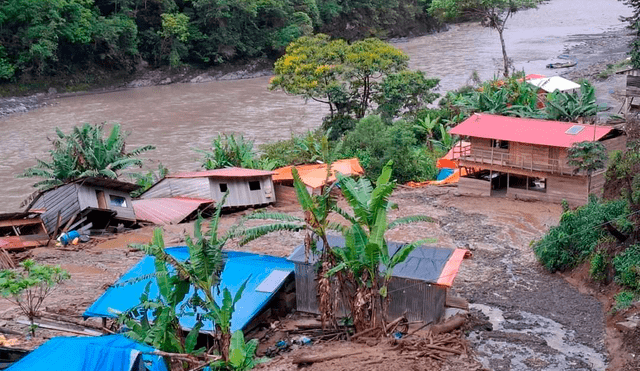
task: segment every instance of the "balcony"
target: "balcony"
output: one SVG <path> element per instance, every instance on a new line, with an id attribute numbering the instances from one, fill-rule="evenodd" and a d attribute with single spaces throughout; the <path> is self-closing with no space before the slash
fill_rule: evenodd
<path id="1" fill-rule="evenodd" d="M 578 173 L 574 173 L 575 167 L 567 165 L 566 162 L 542 156 L 538 156 L 527 154 L 517 154 L 501 151 L 497 151 L 473 149 L 473 150 L 463 147 L 458 150 L 460 154 L 457 158 L 463 161 L 470 162 L 479 165 L 494 165 L 509 168 L 534 172 L 540 172 L 558 175 L 585 175 Z"/>

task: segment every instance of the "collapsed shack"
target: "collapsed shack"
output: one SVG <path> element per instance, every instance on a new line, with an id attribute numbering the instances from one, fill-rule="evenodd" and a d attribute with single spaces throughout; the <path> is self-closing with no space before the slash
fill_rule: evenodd
<path id="1" fill-rule="evenodd" d="M 85 231 L 89 234 L 100 234 L 122 226 L 129 227 L 136 223 L 136 218 L 129 193 L 139 188 L 138 185 L 113 179 L 94 177 L 86 177 L 40 192 L 34 195 L 32 200 L 28 203 L 27 210 L 31 211 L 36 209 L 43 210 L 41 216 L 49 235 L 56 236 L 60 230 L 72 230 L 76 229 Z"/>
<path id="2" fill-rule="evenodd" d="M 397 265 L 394 269 L 392 278 L 389 282 L 388 291 L 390 302 L 388 313 L 391 319 L 404 315 L 410 321 L 423 321 L 427 323 L 436 322 L 440 320 L 444 314 L 448 288 L 452 286 L 454 278 L 457 274 L 462 261 L 467 255 L 468 251 L 461 249 L 451 249 L 422 246 L 412 251 L 404 262 Z M 296 296 L 297 311 L 319 314 L 316 283 L 316 270 L 315 266 L 319 256 L 312 254 L 306 262 L 304 245 L 299 245 L 288 259 L 295 264 Z M 327 236 L 329 244 L 333 247 L 344 247 L 345 242 L 342 237 L 332 236 Z M 389 253 L 391 256 L 403 246 L 399 243 L 388 242 Z M 323 242 L 319 240 L 316 247 L 319 252 L 323 249 Z M 342 314 L 346 314 L 344 302 L 340 304 Z"/>
<path id="3" fill-rule="evenodd" d="M 294 269 L 293 264 L 282 258 L 243 252 L 227 251 L 226 263 L 221 276 L 220 291 L 216 290 L 215 295 L 217 301 L 221 301 L 224 288 L 228 288 L 232 295 L 236 293 L 242 284 L 247 281 L 246 287 L 241 298 L 236 305 L 231 322 L 231 331 L 252 329 L 259 320 L 264 318 L 263 311 L 270 308 L 277 301 L 281 301 L 292 294 L 286 292 L 293 288 L 291 275 Z M 145 291 L 146 284 L 150 283 L 149 298 L 153 299 L 159 296 L 157 283 L 153 275 L 155 271 L 155 258 L 151 256 L 146 256 L 104 292 L 83 314 L 84 318 L 95 317 L 103 318 L 104 323 L 109 318 L 116 319 L 119 312 L 124 312 L 139 304 L 141 294 Z M 189 252 L 186 246 L 166 248 L 166 252 L 178 260 L 185 260 L 189 258 Z M 185 331 L 191 330 L 197 321 L 194 315 L 182 315 L 179 320 L 181 328 Z M 214 324 L 210 321 L 205 321 L 200 333 L 205 335 L 212 334 L 215 330 Z M 293 300 L 288 300 L 291 304 L 290 310 L 293 305 Z M 194 293 L 192 288 L 189 293 Z"/>
<path id="4" fill-rule="evenodd" d="M 49 240 L 49 236 L 40 215 L 42 210 L 35 211 L 8 213 L 0 214 L 0 249 L 10 250 L 13 249 L 22 249 L 31 247 L 44 246 L 48 244 Z"/>

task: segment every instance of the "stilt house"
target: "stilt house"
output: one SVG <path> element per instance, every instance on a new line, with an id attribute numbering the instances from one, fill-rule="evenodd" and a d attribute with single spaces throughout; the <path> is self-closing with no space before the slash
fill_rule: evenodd
<path id="1" fill-rule="evenodd" d="M 224 207 L 244 207 L 264 205 L 276 202 L 276 198 L 273 188 L 272 176 L 273 172 L 260 170 L 231 167 L 220 169 L 195 172 L 187 172 L 168 175 L 150 188 L 140 196 L 141 199 L 183 197 L 219 202 L 228 189 L 229 194 Z"/>
<path id="2" fill-rule="evenodd" d="M 565 199 L 571 206 L 578 206 L 587 203 L 589 193 L 601 196 L 605 180 L 605 170 L 596 171 L 590 177 L 585 171 L 578 171 L 567 163 L 568 149 L 575 143 L 587 141 L 599 141 L 609 150 L 624 150 L 626 146 L 626 135 L 621 131 L 611 126 L 591 125 L 500 116 L 487 114 L 475 114 L 451 130 L 450 133 L 468 138 L 468 149 L 460 152 L 465 154 L 459 157 L 460 165 L 477 170 L 470 175 L 460 178 L 459 185 L 460 194 L 476 196 L 499 196 L 527 200 L 538 200 L 556 203 L 560 203 Z"/>

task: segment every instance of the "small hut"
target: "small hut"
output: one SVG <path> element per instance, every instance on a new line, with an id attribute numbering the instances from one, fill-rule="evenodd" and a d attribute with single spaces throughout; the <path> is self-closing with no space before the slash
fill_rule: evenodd
<path id="1" fill-rule="evenodd" d="M 451 249 L 422 246 L 411 252 L 405 261 L 394 268 L 393 275 L 389 283 L 388 291 L 390 300 L 389 313 L 391 317 L 401 316 L 406 310 L 406 318 L 410 321 L 438 321 L 444 313 L 447 290 L 452 284 L 467 251 L 460 249 Z M 288 259 L 295 264 L 296 302 L 298 311 L 319 314 L 318 310 L 315 265 L 318 261 L 318 256 L 310 255 L 309 261 L 305 261 L 304 245 L 300 245 Z M 333 247 L 343 247 L 345 242 L 342 237 L 328 236 L 328 242 Z M 388 242 L 389 252 L 391 256 L 402 247 L 401 243 Z M 322 250 L 323 246 L 322 241 L 318 241 L 317 249 Z"/>
<path id="2" fill-rule="evenodd" d="M 38 193 L 27 207 L 27 210 L 43 210 L 41 217 L 49 234 L 55 234 L 57 230 L 66 226 L 69 231 L 79 226 L 91 224 L 88 228 L 95 229 L 102 229 L 120 224 L 135 224 L 136 218 L 129 193 L 139 188 L 138 185 L 109 178 L 85 177 Z"/>
<path id="3" fill-rule="evenodd" d="M 277 200 L 273 189 L 272 176 L 273 172 L 260 170 L 231 167 L 227 168 L 195 172 L 187 172 L 168 175 L 150 188 L 139 197 L 143 199 L 181 197 L 209 200 L 220 202 L 224 194 L 228 189 L 229 195 L 223 207 L 247 207 L 265 205 L 273 203 Z"/>

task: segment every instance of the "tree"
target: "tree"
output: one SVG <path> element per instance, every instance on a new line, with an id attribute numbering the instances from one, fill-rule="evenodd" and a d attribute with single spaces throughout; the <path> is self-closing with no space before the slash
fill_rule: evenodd
<path id="1" fill-rule="evenodd" d="M 394 115 L 402 109 L 414 111 L 431 102 L 438 96 L 429 91 L 438 84 L 438 80 L 425 78 L 423 74 L 407 70 L 409 56 L 391 45 L 378 39 L 366 39 L 349 44 L 343 40 L 331 40 L 328 35 L 319 34 L 312 37 L 303 37 L 290 44 L 286 50 L 286 54 L 276 61 L 274 68 L 275 75 L 270 81 L 270 89 L 280 89 L 290 94 L 299 95 L 329 105 L 330 115 L 324 120 L 329 122 L 328 127 L 332 127 L 331 121 L 360 119 L 368 113 L 373 101 L 379 104 L 384 112 Z M 332 134 L 339 136 L 344 132 L 344 128 L 340 128 Z M 349 127 L 349 124 L 342 123 L 341 127 Z"/>
<path id="2" fill-rule="evenodd" d="M 71 134 L 64 134 L 60 129 L 56 128 L 57 139 L 52 140 L 53 149 L 49 150 L 50 162 L 36 159 L 37 165 L 27 169 L 18 177 L 40 177 L 45 179 L 34 184 L 34 187 L 45 189 L 82 177 L 96 177 L 117 178 L 122 170 L 135 166 L 142 167 L 143 161 L 137 157 L 147 151 L 154 149 L 156 147 L 149 145 L 137 148 L 131 151 L 125 151 L 126 139 L 129 134 L 121 131 L 119 124 L 115 124 L 106 138 L 104 136 L 104 123 L 95 125 L 86 123 L 79 127 L 73 127 Z"/>
<path id="3" fill-rule="evenodd" d="M 69 273 L 57 266 L 52 266 L 37 264 L 32 259 L 28 259 L 21 263 L 22 270 L 0 270 L 0 293 L 3 297 L 19 307 L 23 314 L 28 317 L 31 324 L 30 330 L 33 337 L 35 334 L 34 318 L 38 315 L 38 311 L 44 300 L 53 290 L 58 283 L 70 278 Z"/>
<path id="4" fill-rule="evenodd" d="M 634 212 L 640 210 L 640 141 L 636 140 L 630 140 L 627 144 L 627 150 L 623 152 L 619 151 L 615 151 L 610 162 L 610 166 L 607 172 L 610 178 L 621 180 L 625 184 L 624 195 L 626 196 L 629 206 Z M 639 220 L 637 214 L 632 219 Z"/>
<path id="5" fill-rule="evenodd" d="M 236 138 L 233 134 L 230 135 L 224 134 L 212 139 L 211 144 L 211 150 L 193 149 L 197 152 L 202 154 L 202 167 L 208 170 L 218 169 L 228 167 L 237 167 L 257 169 L 271 170 L 275 168 L 276 163 L 266 158 L 260 159 L 253 149 L 254 142 L 250 140 L 246 140 L 242 135 Z"/>
<path id="6" fill-rule="evenodd" d="M 349 221 L 350 225 L 343 233 L 345 240 L 345 248 L 334 248 L 336 263 L 335 267 L 327 272 L 327 277 L 343 271 L 346 280 L 349 284 L 341 286 L 341 290 L 346 290 L 352 317 L 357 332 L 373 327 L 384 330 L 388 303 L 388 283 L 392 276 L 394 267 L 403 262 L 414 249 L 424 243 L 435 242 L 431 239 L 416 241 L 402 246 L 391 256 L 384 236 L 387 231 L 409 223 L 434 221 L 430 217 L 418 215 L 399 218 L 390 223 L 387 219 L 387 211 L 392 205 L 389 198 L 395 187 L 395 182 L 391 180 L 392 166 L 393 162 L 389 161 L 378 178 L 374 188 L 369 180 L 363 177 L 357 180 L 338 174 L 341 190 L 351 209 L 353 214 L 340 213 Z"/>
<path id="7" fill-rule="evenodd" d="M 523 9 L 536 7 L 540 0 L 433 0 L 429 9 L 430 14 L 445 20 L 449 20 L 457 18 L 461 16 L 470 16 L 476 19 L 481 19 L 483 25 L 494 29 L 498 32 L 501 44 L 503 59 L 504 76 L 508 78 L 510 62 L 508 58 L 503 34 L 506 23 L 511 16 L 519 10 Z"/>
<path id="8" fill-rule="evenodd" d="M 591 180 L 591 176 L 594 171 L 605 168 L 608 160 L 607 151 L 606 147 L 600 142 L 584 141 L 585 142 L 574 143 L 568 150 L 568 165 L 577 167 L 573 172 L 585 171 L 588 176 L 588 188 L 590 191 Z"/>

